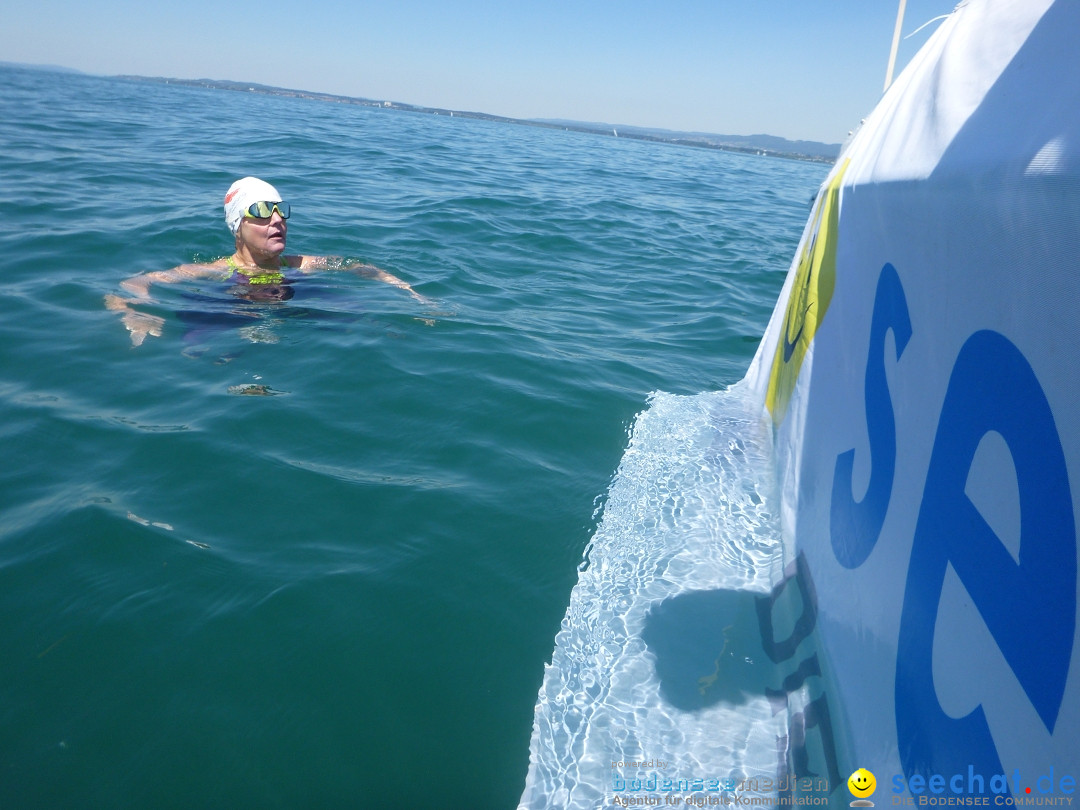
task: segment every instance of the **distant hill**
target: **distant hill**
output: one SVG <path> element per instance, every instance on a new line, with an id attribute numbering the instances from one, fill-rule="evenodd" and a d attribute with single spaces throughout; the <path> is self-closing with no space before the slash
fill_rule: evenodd
<path id="1" fill-rule="evenodd" d="M 82 74 L 82 71 L 62 66 L 43 64 L 20 63 L 4 61 L 0 61 L 0 67 L 37 70 L 52 72 L 78 74 Z"/>
<path id="2" fill-rule="evenodd" d="M 681 132 L 662 129 L 600 123 L 587 123 L 553 119 L 542 119 L 537 123 L 612 134 L 616 132 L 619 136 L 720 148 L 728 147 L 737 151 L 759 152 L 789 156 L 798 156 L 834 161 L 839 155 L 842 145 L 801 140 L 793 141 L 781 137 L 764 134 L 744 135 L 726 135 L 698 132 Z"/>

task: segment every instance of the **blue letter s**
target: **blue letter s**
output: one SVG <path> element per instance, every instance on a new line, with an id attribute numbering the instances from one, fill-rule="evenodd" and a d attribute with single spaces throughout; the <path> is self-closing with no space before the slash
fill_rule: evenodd
<path id="1" fill-rule="evenodd" d="M 890 501 L 896 460 L 896 434 L 894 414 L 886 377 L 885 356 L 885 338 L 889 330 L 893 330 L 898 362 L 912 334 L 912 329 L 905 294 L 897 272 L 891 264 L 885 264 L 879 277 L 873 310 L 864 391 L 866 418 L 872 465 L 869 487 L 862 501 L 855 502 L 851 493 L 855 450 L 850 450 L 837 457 L 834 474 L 831 505 L 830 532 L 834 553 L 840 564 L 848 568 L 856 568 L 866 560 L 877 542 Z"/>

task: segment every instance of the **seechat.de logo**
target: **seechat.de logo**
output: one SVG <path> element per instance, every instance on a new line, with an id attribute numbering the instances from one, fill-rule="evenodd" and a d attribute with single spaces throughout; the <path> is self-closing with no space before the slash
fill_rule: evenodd
<path id="1" fill-rule="evenodd" d="M 851 807 L 873 807 L 874 803 L 868 799 L 875 792 L 877 784 L 874 774 L 864 768 L 859 768 L 848 779 L 848 789 L 855 798 L 850 804 Z"/>

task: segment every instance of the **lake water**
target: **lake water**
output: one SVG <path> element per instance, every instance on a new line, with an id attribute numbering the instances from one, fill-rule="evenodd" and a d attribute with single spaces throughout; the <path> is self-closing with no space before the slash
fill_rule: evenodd
<path id="1" fill-rule="evenodd" d="M 525 785 L 537 696 L 583 560 L 629 444 L 635 417 L 653 407 L 653 391 L 687 396 L 721 390 L 741 379 L 767 322 L 826 166 L 547 129 L 311 100 L 0 67 L 0 247 L 6 264 L 0 324 L 0 807 L 514 807 Z M 164 318 L 163 332 L 137 348 L 102 299 L 132 274 L 228 255 L 233 249 L 220 204 L 226 187 L 245 174 L 264 177 L 292 203 L 288 252 L 363 258 L 401 277 L 434 302 L 428 306 L 387 285 L 339 272 L 304 278 L 289 302 L 250 305 L 210 282 L 159 288 L 143 310 Z"/>

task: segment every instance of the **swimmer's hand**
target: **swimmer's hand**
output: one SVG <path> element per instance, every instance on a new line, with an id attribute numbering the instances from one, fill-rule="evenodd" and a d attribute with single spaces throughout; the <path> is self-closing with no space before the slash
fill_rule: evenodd
<path id="1" fill-rule="evenodd" d="M 122 323 L 129 332 L 133 346 L 141 346 L 147 336 L 161 337 L 164 324 L 164 318 L 136 311 L 129 306 L 128 300 L 113 294 L 105 295 L 105 305 L 108 310 L 123 312 Z"/>
<path id="2" fill-rule="evenodd" d="M 161 337 L 164 323 L 164 319 L 160 317 L 138 312 L 134 310 L 130 310 L 124 314 L 122 321 L 124 325 L 129 331 L 133 346 L 140 346 L 148 335 L 156 337 Z"/>

